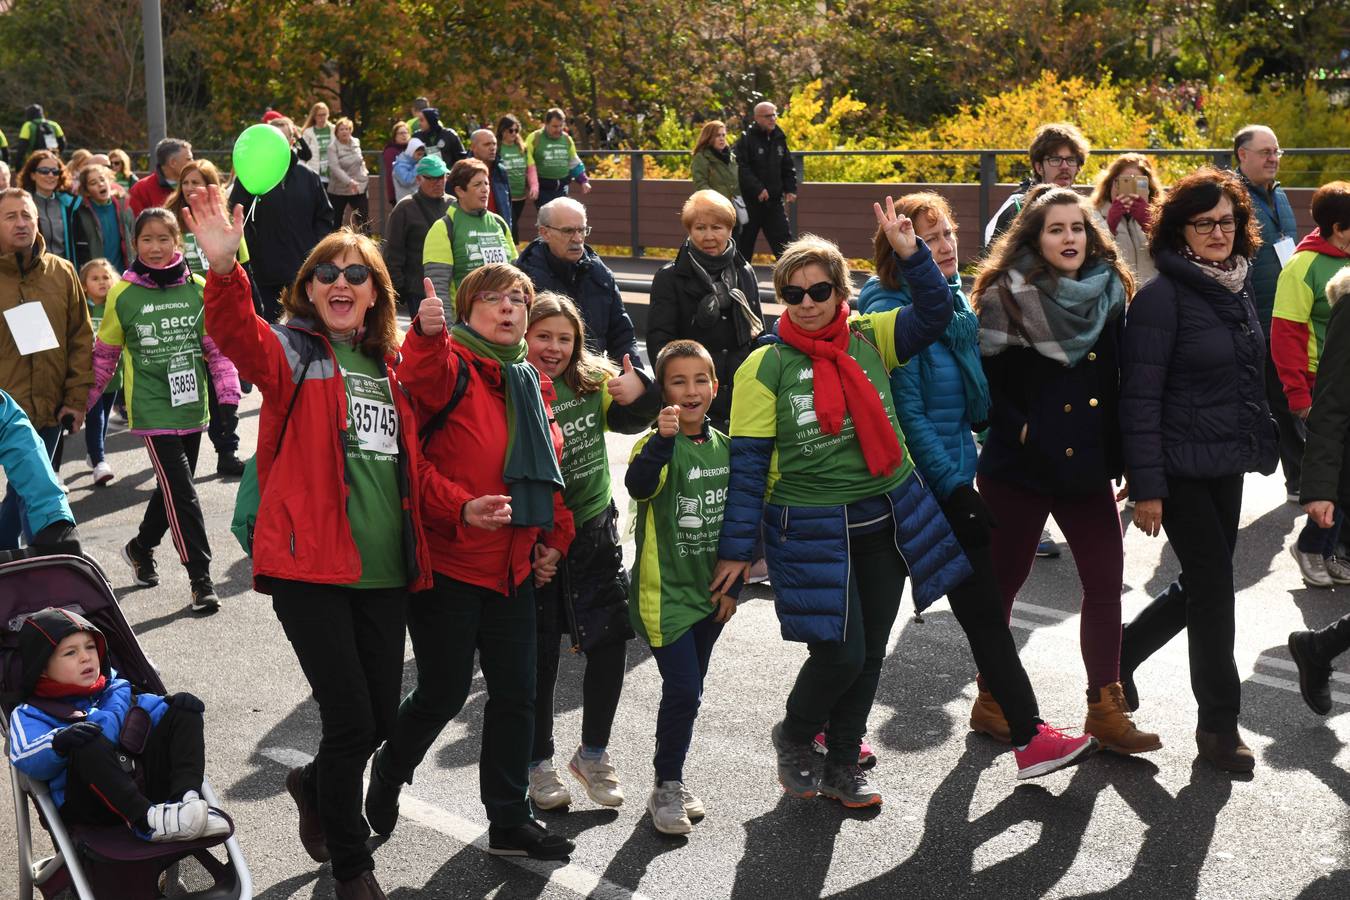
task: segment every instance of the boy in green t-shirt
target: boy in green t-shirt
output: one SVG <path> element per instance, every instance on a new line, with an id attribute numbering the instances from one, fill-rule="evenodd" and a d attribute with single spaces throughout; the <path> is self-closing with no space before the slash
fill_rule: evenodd
<path id="1" fill-rule="evenodd" d="M 650 644 L 664 683 L 656 724 L 655 785 L 647 805 L 657 831 L 669 834 L 687 834 L 704 810 L 703 803 L 684 786 L 683 771 L 713 647 L 725 622 L 736 612 L 735 595 L 710 593 L 726 498 L 730 464 L 729 438 L 709 425 L 706 413 L 717 391 L 714 363 L 708 351 L 695 341 L 681 340 L 665 345 L 655 364 L 655 373 L 667 406 L 661 411 L 656 427 L 637 444 L 624 483 L 637 504 L 637 548 L 632 580 L 637 601 L 629 607 L 634 631 Z"/>

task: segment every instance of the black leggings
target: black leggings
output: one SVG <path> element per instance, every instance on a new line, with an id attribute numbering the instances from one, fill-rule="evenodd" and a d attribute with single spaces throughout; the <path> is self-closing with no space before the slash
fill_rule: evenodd
<path id="1" fill-rule="evenodd" d="M 607 747 L 622 690 L 626 664 L 626 641 L 618 641 L 587 651 L 582 687 L 583 714 L 580 743 L 590 747 Z M 560 639 L 570 636 L 554 634 L 539 634 L 536 679 L 535 723 L 531 762 L 535 763 L 552 758 L 555 751 L 553 734 L 554 698 L 560 655 Z"/>
<path id="2" fill-rule="evenodd" d="M 143 437 L 157 478 L 157 486 L 147 506 L 136 540 L 142 549 L 151 550 L 158 546 L 166 531 L 170 531 L 173 544 L 192 581 L 209 579 L 211 552 L 200 502 L 193 482 L 202 435 L 198 432 L 184 435 L 153 435 Z"/>
<path id="3" fill-rule="evenodd" d="M 334 222 L 338 229 L 342 227 L 346 210 L 349 206 L 355 211 L 352 220 L 352 228 L 364 232 L 369 218 L 367 195 L 363 193 L 354 195 L 340 195 L 329 193 L 329 199 L 333 209 Z"/>

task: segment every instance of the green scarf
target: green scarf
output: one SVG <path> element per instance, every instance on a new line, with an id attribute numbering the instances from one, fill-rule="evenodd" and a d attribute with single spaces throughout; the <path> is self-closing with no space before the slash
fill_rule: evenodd
<path id="1" fill-rule="evenodd" d="M 523 339 L 512 346 L 489 342 L 466 324 L 458 323 L 452 326 L 452 338 L 479 356 L 499 363 L 504 376 L 508 439 L 502 477 L 512 497 L 512 526 L 552 529 L 553 523 L 553 493 L 564 487 L 541 394 L 539 375 L 533 366 L 526 361 L 527 345 Z"/>

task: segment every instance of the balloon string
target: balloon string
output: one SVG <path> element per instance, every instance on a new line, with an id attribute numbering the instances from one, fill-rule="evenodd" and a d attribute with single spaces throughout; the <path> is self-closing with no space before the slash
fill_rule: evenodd
<path id="1" fill-rule="evenodd" d="M 246 224 L 254 221 L 256 207 L 259 199 L 257 195 L 254 195 L 247 214 L 246 213 L 245 222 Z"/>

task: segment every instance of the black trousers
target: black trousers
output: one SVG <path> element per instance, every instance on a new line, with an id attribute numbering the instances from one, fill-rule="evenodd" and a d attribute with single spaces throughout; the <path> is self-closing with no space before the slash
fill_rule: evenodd
<path id="1" fill-rule="evenodd" d="M 434 589 L 411 596 L 406 619 L 417 662 L 418 684 L 401 702 L 391 736 L 376 758 L 380 773 L 390 782 L 411 783 L 414 771 L 445 726 L 462 709 L 472 686 L 476 650 L 489 696 L 483 714 L 479 775 L 481 799 L 491 825 L 513 828 L 534 818 L 528 799 L 528 766 L 533 737 L 536 646 L 534 582 L 528 576 L 511 597 L 436 573 Z"/>
<path id="2" fill-rule="evenodd" d="M 771 251 L 777 259 L 792 239 L 790 226 L 784 203 L 781 197 L 771 199 L 762 202 L 750 197 L 746 197 L 748 220 L 741 230 L 737 245 L 743 257 L 748 261 L 752 258 L 759 235 L 762 231 Z"/>
<path id="3" fill-rule="evenodd" d="M 204 728 L 202 714 L 170 707 L 150 733 L 144 750 L 136 762 L 144 775 L 145 789 L 144 794 L 130 773 L 124 770 L 119 760 L 126 753 L 103 736 L 71 752 L 68 763 L 68 780 L 61 814 L 66 821 L 92 825 L 123 824 L 143 829 L 146 812 L 153 804 L 180 799 L 187 790 L 200 791 L 204 775 Z"/>
<path id="4" fill-rule="evenodd" d="M 1297 494 L 1300 488 L 1302 460 L 1305 442 L 1305 430 L 1303 422 L 1291 412 L 1277 372 L 1268 349 L 1266 361 L 1265 384 L 1268 404 L 1277 424 L 1279 433 L 1279 455 L 1287 493 Z"/>
<path id="5" fill-rule="evenodd" d="M 210 419 L 208 430 L 208 436 L 216 452 L 219 457 L 236 456 L 241 442 L 237 432 L 238 423 L 237 406 L 222 406 L 218 401 L 213 379 L 207 378 Z"/>
<path id="6" fill-rule="evenodd" d="M 305 767 L 301 784 L 310 801 L 316 805 L 332 860 L 333 878 L 346 881 L 374 868 L 373 859 L 366 844 L 370 833 L 362 812 L 363 776 L 368 758 L 391 731 L 397 711 L 402 680 L 407 593 L 403 588 L 357 589 L 268 578 L 275 613 L 297 657 L 320 711 L 321 735 L 315 760 Z"/>
<path id="7" fill-rule="evenodd" d="M 261 301 L 262 306 L 255 311 L 268 322 L 274 324 L 279 322 L 284 312 L 280 297 L 283 292 L 291 286 L 289 283 L 271 284 L 261 282 L 256 284 L 256 295 Z"/>
<path id="8" fill-rule="evenodd" d="M 347 208 L 351 208 L 353 212 L 351 227 L 364 233 L 369 219 L 368 198 L 364 193 L 353 195 L 340 195 L 329 193 L 328 196 L 333 209 L 334 222 L 338 228 L 342 227 Z"/>
<path id="9" fill-rule="evenodd" d="M 1014 640 L 1004 614 L 1002 596 L 996 576 L 990 546 L 973 548 L 962 546 L 974 573 L 948 594 L 949 604 L 968 641 L 982 684 L 993 694 L 1009 724 L 1013 746 L 1023 746 L 1036 736 L 1036 726 L 1040 721 L 1037 700 L 1025 669 L 1021 663 Z"/>
<path id="10" fill-rule="evenodd" d="M 560 197 L 568 196 L 571 177 L 561 179 L 539 178 L 539 194 L 534 202 L 536 210 L 551 201 Z"/>
<path id="11" fill-rule="evenodd" d="M 156 475 L 158 485 L 146 508 L 137 537 L 138 544 L 144 549 L 151 550 L 158 546 L 167 531 L 171 531 L 172 542 L 191 580 L 209 579 L 211 552 L 200 502 L 193 482 L 201 441 L 201 432 L 183 435 L 153 435 L 143 437 Z"/>
<path id="12" fill-rule="evenodd" d="M 1225 733 L 1235 730 L 1240 708 L 1240 682 L 1233 655 L 1235 639 L 1235 596 L 1233 580 L 1233 555 L 1236 543 L 1243 488 L 1243 475 L 1230 475 L 1209 479 L 1167 478 L 1169 496 L 1163 502 L 1162 525 L 1182 567 L 1179 578 L 1122 629 L 1121 671 L 1130 673 L 1183 629 L 1187 632 L 1191 684 L 1199 709 L 1199 727 L 1208 732 Z"/>
<path id="13" fill-rule="evenodd" d="M 512 217 L 511 232 L 513 241 L 519 244 L 519 233 L 520 223 L 526 203 L 526 198 L 521 198 L 511 200 Z"/>
<path id="14" fill-rule="evenodd" d="M 848 587 L 846 628 L 843 642 L 822 641 L 807 643 L 809 657 L 801 668 L 786 703 L 786 716 L 782 726 L 790 739 L 800 742 L 810 741 L 829 722 L 826 740 L 829 761 L 842 765 L 856 763 L 885 658 L 888 639 L 897 614 L 908 570 L 896 547 L 891 528 L 850 538 L 850 579 Z"/>

